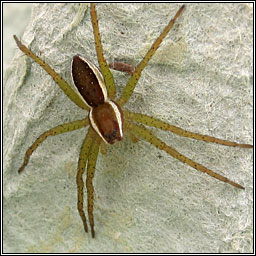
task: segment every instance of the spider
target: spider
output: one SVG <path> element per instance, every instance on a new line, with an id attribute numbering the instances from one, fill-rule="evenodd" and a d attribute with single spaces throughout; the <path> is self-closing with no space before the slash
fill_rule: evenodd
<path id="1" fill-rule="evenodd" d="M 185 6 L 181 6 L 175 15 L 152 45 L 144 57 L 134 70 L 129 70 L 129 66 L 118 63 L 110 66 L 121 71 L 128 71 L 130 77 L 119 98 L 116 97 L 116 88 L 113 76 L 104 57 L 95 5 L 91 3 L 90 8 L 91 18 L 99 67 L 99 69 L 93 64 L 79 55 L 74 56 L 72 63 L 72 74 L 75 90 L 72 89 L 69 84 L 46 63 L 29 49 L 14 35 L 16 43 L 20 50 L 37 63 L 46 71 L 69 98 L 79 107 L 89 112 L 87 118 L 59 125 L 41 134 L 28 149 L 25 154 L 23 163 L 17 172 L 21 173 L 28 163 L 30 157 L 37 147 L 49 136 L 54 136 L 63 133 L 72 131 L 90 126 L 81 147 L 76 178 L 78 199 L 77 204 L 78 211 L 83 223 L 84 231 L 88 232 L 87 220 L 83 209 L 84 203 L 83 193 L 84 187 L 83 175 L 86 167 L 87 208 L 90 227 L 92 237 L 95 238 L 93 210 L 94 190 L 92 182 L 99 151 L 106 154 L 105 144 L 112 144 L 123 139 L 124 135 L 128 135 L 133 142 L 144 140 L 175 158 L 199 171 L 203 172 L 221 181 L 228 183 L 233 186 L 240 189 L 244 189 L 244 187 L 233 181 L 211 170 L 183 155 L 154 135 L 154 133 L 145 126 L 158 128 L 165 131 L 169 131 L 184 137 L 233 147 L 252 148 L 253 146 L 249 144 L 242 144 L 192 132 L 182 129 L 150 116 L 143 114 L 132 112 L 123 108 L 130 98 L 143 71 L 163 40 L 169 32 L 178 18 L 184 10 Z"/>

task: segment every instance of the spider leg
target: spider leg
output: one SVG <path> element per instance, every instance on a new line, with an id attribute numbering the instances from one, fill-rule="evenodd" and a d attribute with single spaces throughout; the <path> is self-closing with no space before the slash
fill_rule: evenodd
<path id="1" fill-rule="evenodd" d="M 93 211 L 93 201 L 94 191 L 93 187 L 92 180 L 94 176 L 97 158 L 98 157 L 99 149 L 102 140 L 98 135 L 93 142 L 91 148 L 88 160 L 87 169 L 86 187 L 87 189 L 88 211 L 89 221 L 91 229 L 91 234 L 94 239 L 95 235 L 94 226 Z"/>
<path id="2" fill-rule="evenodd" d="M 83 191 L 84 187 L 83 176 L 85 169 L 86 163 L 87 163 L 92 144 L 93 144 L 94 134 L 94 133 L 91 127 L 90 127 L 81 147 L 78 165 L 78 170 L 77 174 L 76 179 L 78 194 L 77 208 L 83 223 L 85 232 L 88 232 L 88 229 L 85 214 L 83 208 L 84 199 L 83 196 Z"/>
<path id="3" fill-rule="evenodd" d="M 101 71 L 102 74 L 104 78 L 108 93 L 108 95 L 110 99 L 114 99 L 116 94 L 116 89 L 114 79 L 112 74 L 108 66 L 103 54 L 103 50 L 100 35 L 98 24 L 97 14 L 95 8 L 95 4 L 91 3 L 90 7 L 91 11 L 91 18 L 93 29 L 94 36 L 96 48 L 97 55 L 98 61 Z"/>
<path id="4" fill-rule="evenodd" d="M 128 132 L 128 134 L 130 138 L 133 143 L 136 143 L 140 140 L 133 134 Z"/>
<path id="5" fill-rule="evenodd" d="M 129 136 L 129 137 L 133 143 L 138 143 L 139 139 L 137 135 L 136 137 L 135 134 L 131 133 L 129 127 L 126 125 L 124 125 L 124 133 Z M 132 120 L 130 119 L 128 119 L 125 114 L 125 112 L 123 112 L 124 114 L 125 121 L 129 122 Z M 127 122 L 124 122 L 124 123 L 125 124 Z"/>
<path id="6" fill-rule="evenodd" d="M 107 151 L 106 144 L 103 140 L 100 146 L 100 148 L 101 154 L 106 155 L 107 153 Z"/>
<path id="7" fill-rule="evenodd" d="M 89 124 L 89 121 L 87 117 L 86 119 L 73 121 L 73 122 L 68 123 L 57 126 L 45 132 L 39 136 L 36 140 L 29 148 L 26 152 L 23 164 L 22 165 L 19 169 L 18 172 L 21 173 L 24 169 L 25 167 L 28 163 L 30 157 L 34 150 L 49 136 L 54 136 L 63 133 L 68 132 L 79 129 L 85 127 Z"/>
<path id="8" fill-rule="evenodd" d="M 186 5 L 182 5 L 174 17 L 165 28 L 163 31 L 153 44 L 137 67 L 136 67 L 135 71 L 132 76 L 131 76 L 120 97 L 117 102 L 120 106 L 123 106 L 129 99 L 133 93 L 133 92 L 138 81 L 141 75 L 141 73 L 148 63 L 160 45 L 162 41 L 166 36 L 171 29 L 175 22 L 182 12 L 185 6 Z"/>
<path id="9" fill-rule="evenodd" d="M 153 127 L 161 129 L 161 130 L 170 131 L 180 136 L 186 137 L 194 139 L 212 143 L 215 143 L 227 146 L 237 147 L 248 148 L 252 148 L 253 146 L 254 145 L 246 144 L 240 144 L 238 143 L 220 139 L 206 135 L 199 134 L 188 131 L 185 130 L 157 119 L 143 114 L 130 112 L 130 111 L 125 110 L 124 113 L 125 117 L 131 120 Z"/>
<path id="10" fill-rule="evenodd" d="M 130 132 L 134 133 L 136 136 L 140 137 L 161 150 L 163 150 L 169 154 L 170 155 L 184 163 L 188 164 L 189 165 L 199 171 L 204 172 L 213 177 L 219 180 L 230 184 L 235 187 L 242 189 L 245 189 L 242 186 L 215 172 L 194 161 L 183 155 L 171 147 L 166 144 L 158 138 L 150 131 L 146 129 L 147 128 L 142 125 L 133 124 L 131 123 L 127 122 L 125 123 Z"/>
<path id="11" fill-rule="evenodd" d="M 80 98 L 73 90 L 65 80 L 57 73 L 46 63 L 41 59 L 37 56 L 30 50 L 24 45 L 19 41 L 16 35 L 13 36 L 15 40 L 17 45 L 21 51 L 25 53 L 27 56 L 31 58 L 43 68 L 53 79 L 68 97 L 79 107 L 86 110 L 89 110 L 88 106 L 83 102 Z"/>

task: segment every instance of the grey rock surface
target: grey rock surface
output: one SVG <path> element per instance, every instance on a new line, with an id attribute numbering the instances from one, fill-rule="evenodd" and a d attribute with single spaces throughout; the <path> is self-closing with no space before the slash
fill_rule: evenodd
<path id="1" fill-rule="evenodd" d="M 94 180 L 95 196 L 95 205 L 94 209 L 96 240 L 85 234 L 77 209 L 76 171 L 80 147 L 87 130 L 83 129 L 47 139 L 33 154 L 23 174 L 18 175 L 17 171 L 21 164 L 26 150 L 41 133 L 57 125 L 85 117 L 87 113 L 70 101 L 41 67 L 25 56 L 18 49 L 4 77 L 4 188 L 4 251 L 9 253 L 34 252 L 48 253 L 59 252 L 127 252 L 218 253 L 248 253 L 253 251 L 253 185 L 252 150 L 233 148 L 181 138 L 172 134 L 156 130 L 157 135 L 185 155 L 226 176 L 245 186 L 245 190 L 241 191 L 194 170 L 143 141 L 134 144 L 126 137 L 122 143 L 107 147 L 107 156 L 99 156 Z M 187 4 L 186 9 L 144 72 L 127 108 L 156 117 L 188 130 L 243 143 L 253 143 L 253 4 Z M 37 4 L 33 7 L 31 20 L 23 36 L 22 41 L 71 83 L 70 66 L 73 55 L 79 54 L 97 64 L 88 4 Z M 137 65 L 146 51 L 181 5 L 168 3 L 164 4 L 96 4 L 105 56 L 108 62 L 119 60 Z M 128 74 L 112 71 L 120 92 L 129 78 Z"/>

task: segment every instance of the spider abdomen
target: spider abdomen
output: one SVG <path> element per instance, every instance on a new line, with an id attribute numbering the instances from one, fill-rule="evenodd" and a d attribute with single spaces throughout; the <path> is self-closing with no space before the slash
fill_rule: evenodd
<path id="1" fill-rule="evenodd" d="M 107 90 L 102 75 L 96 66 L 92 63 L 78 55 L 73 57 L 72 68 L 72 73 L 73 81 L 78 91 L 79 95 L 86 104 L 90 107 L 96 107 L 101 104 L 102 104 L 108 99 Z"/>

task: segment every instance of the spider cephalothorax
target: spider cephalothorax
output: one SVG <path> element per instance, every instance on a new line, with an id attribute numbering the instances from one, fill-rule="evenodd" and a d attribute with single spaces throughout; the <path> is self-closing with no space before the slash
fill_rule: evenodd
<path id="1" fill-rule="evenodd" d="M 20 42 L 16 36 L 13 36 L 20 50 L 39 64 L 49 74 L 68 97 L 79 107 L 89 112 L 88 117 L 82 120 L 78 120 L 55 127 L 41 134 L 26 152 L 23 164 L 19 169 L 19 173 L 23 171 L 28 162 L 29 158 L 33 152 L 48 136 L 52 136 L 82 128 L 89 126 L 88 131 L 81 147 L 76 181 L 78 190 L 78 201 L 77 205 L 79 213 L 82 219 L 85 231 L 88 232 L 87 222 L 83 208 L 83 187 L 84 189 L 83 175 L 87 166 L 86 186 L 87 190 L 87 198 L 88 214 L 92 237 L 95 237 L 93 214 L 93 186 L 92 182 L 99 150 L 104 153 L 104 147 L 105 143 L 111 144 L 121 140 L 124 136 L 124 132 L 135 142 L 142 139 L 150 143 L 159 149 L 164 151 L 177 159 L 199 171 L 204 172 L 217 179 L 230 184 L 235 187 L 243 189 L 243 186 L 213 171 L 183 155 L 170 146 L 166 144 L 154 135 L 154 133 L 145 126 L 150 126 L 175 133 L 181 136 L 218 144 L 229 146 L 247 148 L 252 148 L 252 145 L 233 142 L 191 132 L 185 130 L 144 114 L 135 113 L 127 110 L 122 110 L 122 108 L 131 96 L 144 68 L 146 67 L 149 61 L 184 9 L 184 4 L 179 10 L 150 48 L 145 56 L 135 69 L 121 63 L 115 65 L 111 65 L 113 68 L 128 72 L 131 76 L 120 97 L 116 99 L 116 89 L 113 77 L 108 65 L 104 57 L 100 36 L 95 5 L 91 3 L 91 17 L 95 41 L 96 50 L 99 64 L 99 70 L 95 65 L 78 55 L 74 56 L 72 64 L 72 71 L 73 81 L 77 91 L 73 90 L 66 81 L 47 64 Z"/>

